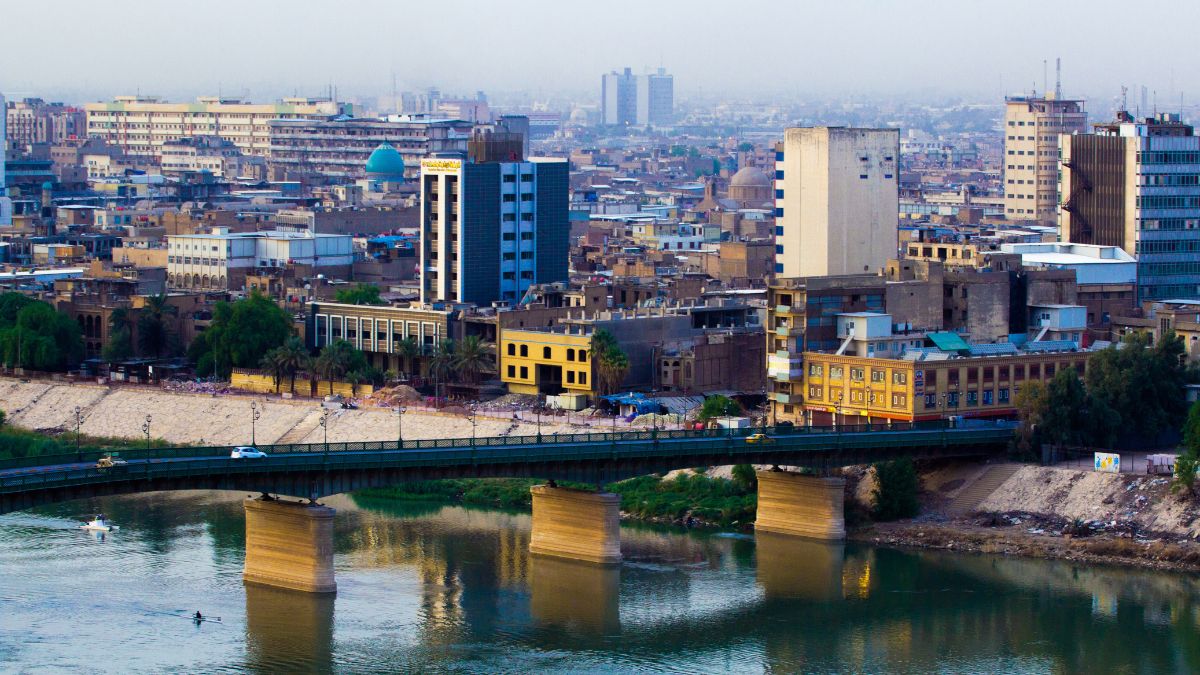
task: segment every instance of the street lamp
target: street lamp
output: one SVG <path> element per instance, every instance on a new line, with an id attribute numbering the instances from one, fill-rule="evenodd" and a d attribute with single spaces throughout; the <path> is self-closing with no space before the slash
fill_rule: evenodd
<path id="1" fill-rule="evenodd" d="M 328 445 L 328 422 L 329 412 L 328 408 L 322 407 L 322 411 L 319 423 L 323 431 L 324 441 L 324 449 L 326 456 L 329 448 Z"/>
<path id="2" fill-rule="evenodd" d="M 537 412 L 537 437 L 539 444 L 541 441 L 542 432 L 541 427 L 542 399 L 540 392 L 537 397 L 536 414 Z"/>
<path id="3" fill-rule="evenodd" d="M 398 449 L 402 449 L 403 443 L 403 433 L 402 424 L 403 416 L 407 409 L 403 406 L 398 406 L 396 410 L 398 418 Z"/>
<path id="4" fill-rule="evenodd" d="M 472 428 L 472 439 L 471 443 L 473 447 L 476 443 L 476 422 L 477 414 L 476 403 L 469 404 L 469 411 Z"/>
<path id="5" fill-rule="evenodd" d="M 81 407 L 77 406 L 74 409 L 75 421 L 76 423 L 75 428 L 76 434 L 75 441 L 77 452 L 77 461 L 81 461 L 81 449 L 80 444 L 82 415 L 82 411 Z"/>
<path id="6" fill-rule="evenodd" d="M 261 411 L 258 409 L 257 402 L 252 401 L 250 405 L 251 409 L 252 433 L 252 440 L 251 445 L 256 447 L 256 422 L 261 416 Z"/>
<path id="7" fill-rule="evenodd" d="M 148 413 L 145 418 L 144 424 L 142 426 L 142 430 L 145 435 L 146 439 L 146 446 L 148 451 L 150 448 L 150 434 L 152 418 Z"/>

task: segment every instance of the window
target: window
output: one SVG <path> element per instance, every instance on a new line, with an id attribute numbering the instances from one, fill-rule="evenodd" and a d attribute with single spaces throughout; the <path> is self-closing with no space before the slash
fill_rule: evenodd
<path id="1" fill-rule="evenodd" d="M 946 403 L 948 407 L 952 407 L 957 408 L 959 404 L 959 396 L 958 392 L 951 392 L 946 395 Z"/>
<path id="2" fill-rule="evenodd" d="M 528 368 L 525 366 L 520 366 L 520 379 L 528 379 Z"/>
<path id="3" fill-rule="evenodd" d="M 924 394 L 924 407 L 927 409 L 935 408 L 937 404 L 935 394 Z"/>
<path id="4" fill-rule="evenodd" d="M 528 355 L 528 346 L 523 344 L 524 345 L 520 345 L 520 356 L 523 357 L 527 357 Z"/>
<path id="5" fill-rule="evenodd" d="M 575 384 L 575 371 L 568 370 L 566 373 L 566 380 L 568 384 Z"/>
<path id="6" fill-rule="evenodd" d="M 892 396 L 892 408 L 904 408 L 906 405 L 906 395 L 899 393 L 894 393 Z"/>
<path id="7" fill-rule="evenodd" d="M 863 368 L 858 368 L 852 367 L 850 370 L 850 379 L 853 381 L 863 381 L 865 377 L 865 372 Z"/>
<path id="8" fill-rule="evenodd" d="M 823 395 L 822 387 L 814 386 L 810 386 L 809 393 L 809 399 L 821 399 Z"/>
<path id="9" fill-rule="evenodd" d="M 907 377 L 905 372 L 897 371 L 893 372 L 892 383 L 898 385 L 902 385 L 906 384 Z"/>
<path id="10" fill-rule="evenodd" d="M 809 369 L 809 376 L 819 377 L 823 375 L 823 366 L 820 364 L 810 364 Z"/>
<path id="11" fill-rule="evenodd" d="M 587 385 L 587 375 L 586 371 L 581 371 L 578 378 L 579 384 L 583 385 Z"/>
<path id="12" fill-rule="evenodd" d="M 885 382 L 886 371 L 878 369 L 871 369 L 871 383 L 881 383 Z"/>
<path id="13" fill-rule="evenodd" d="M 543 358 L 548 360 L 552 358 L 552 351 L 551 347 L 547 346 L 543 348 Z"/>
<path id="14" fill-rule="evenodd" d="M 507 346 L 507 354 L 510 356 L 516 356 L 516 345 L 510 342 Z"/>
<path id="15" fill-rule="evenodd" d="M 990 390 L 986 390 L 982 392 L 982 399 L 983 405 L 993 405 L 993 392 Z"/>
<path id="16" fill-rule="evenodd" d="M 843 379 L 843 366 L 837 365 L 831 365 L 830 370 L 830 379 Z"/>
<path id="17" fill-rule="evenodd" d="M 514 365 L 507 365 L 507 376 L 510 378 L 514 378 L 516 369 Z"/>
<path id="18" fill-rule="evenodd" d="M 578 353 L 578 358 L 579 362 L 587 362 L 587 357 L 588 351 L 580 349 Z"/>
<path id="19" fill-rule="evenodd" d="M 978 404 L 978 393 L 975 391 L 968 391 L 967 394 L 966 401 L 968 406 L 974 406 Z"/>
<path id="20" fill-rule="evenodd" d="M 1009 402 L 1009 388 L 1000 388 L 998 391 L 998 402 L 1003 404 Z"/>
<path id="21" fill-rule="evenodd" d="M 566 361 L 575 361 L 575 349 L 569 347 L 566 351 Z"/>

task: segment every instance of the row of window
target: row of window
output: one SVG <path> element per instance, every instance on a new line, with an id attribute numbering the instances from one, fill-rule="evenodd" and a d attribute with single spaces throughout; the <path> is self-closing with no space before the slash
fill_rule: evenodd
<path id="1" fill-rule="evenodd" d="M 963 401 L 967 407 L 981 405 L 1006 404 L 1010 402 L 1010 390 L 1006 388 L 1000 388 L 994 392 L 990 390 L 985 390 L 981 392 L 971 391 L 965 392 L 965 396 L 960 396 L 960 392 L 949 392 L 941 395 L 929 393 L 924 395 L 923 400 L 925 409 L 947 409 L 959 407 Z"/>
<path id="2" fill-rule="evenodd" d="M 586 371 L 579 371 L 567 370 L 565 373 L 566 384 L 572 384 L 587 385 L 588 381 L 588 375 Z M 508 379 L 516 379 L 529 380 L 529 371 L 527 366 L 522 366 L 508 365 L 506 371 Z"/>
<path id="3" fill-rule="evenodd" d="M 1200 262 L 1163 262 L 1159 263 L 1142 263 L 1138 265 L 1138 273 L 1139 277 L 1151 277 L 1175 275 L 1193 275 L 1200 274 Z"/>
<path id="4" fill-rule="evenodd" d="M 1137 152 L 1137 161 L 1141 164 L 1200 164 L 1200 152 L 1176 151 L 1157 151 L 1153 152 Z"/>
<path id="5" fill-rule="evenodd" d="M 868 392 L 861 390 L 850 390 L 848 400 L 831 398 L 835 392 L 840 394 L 840 391 L 832 390 L 830 402 L 877 406 L 883 406 L 885 399 L 885 394 L 881 393 Z M 892 408 L 903 409 L 907 406 L 908 398 L 906 393 L 892 393 L 890 401 Z M 824 388 L 820 386 L 809 386 L 809 400 L 824 400 Z"/>
<path id="6" fill-rule="evenodd" d="M 1156 195 L 1154 196 L 1138 196 L 1136 199 L 1136 207 L 1144 209 L 1191 209 L 1200 208 L 1200 196 L 1192 195 L 1184 196 L 1162 195 Z"/>
<path id="7" fill-rule="evenodd" d="M 1200 240 L 1194 239 L 1189 239 L 1185 240 L 1144 240 L 1136 242 L 1135 247 L 1135 253 L 1200 253 Z M 1193 229 L 1195 225 L 1188 228 Z"/>
<path id="8" fill-rule="evenodd" d="M 586 349 L 566 348 L 566 360 L 569 362 L 575 362 L 586 363 L 588 359 L 588 352 Z M 528 345 L 524 344 L 518 345 L 510 342 L 507 346 L 507 355 L 528 358 L 529 354 Z M 545 360 L 552 360 L 553 356 L 553 349 L 549 346 L 543 346 L 542 351 L 542 358 Z"/>
<path id="9" fill-rule="evenodd" d="M 1171 218 L 1166 219 L 1139 219 L 1140 228 L 1144 230 L 1185 230 L 1196 229 L 1200 224 L 1200 220 L 1193 219 Z"/>
<path id="10" fill-rule="evenodd" d="M 885 369 L 877 369 L 871 368 L 870 373 L 871 382 L 881 383 L 886 381 L 887 373 Z M 850 381 L 864 381 L 866 369 L 859 367 L 850 367 Z M 829 370 L 830 379 L 844 379 L 844 366 L 838 365 L 830 365 Z M 907 383 L 907 371 L 893 371 L 892 376 L 892 384 L 903 385 Z M 823 364 L 814 363 L 809 365 L 808 375 L 815 377 L 822 377 L 824 369 Z"/>

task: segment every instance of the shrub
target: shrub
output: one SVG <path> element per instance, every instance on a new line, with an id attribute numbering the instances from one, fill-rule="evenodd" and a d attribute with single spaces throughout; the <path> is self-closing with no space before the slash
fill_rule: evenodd
<path id="1" fill-rule="evenodd" d="M 912 517 L 918 514 L 919 508 L 917 497 L 919 484 L 915 466 L 911 459 L 906 458 L 888 462 L 883 462 L 875 465 L 877 485 L 874 492 L 875 505 L 873 515 L 876 520 L 885 521 Z"/>

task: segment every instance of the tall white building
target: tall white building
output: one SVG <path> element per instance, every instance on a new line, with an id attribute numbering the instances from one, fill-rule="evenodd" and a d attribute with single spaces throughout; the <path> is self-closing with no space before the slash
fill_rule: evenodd
<path id="1" fill-rule="evenodd" d="M 630 126 L 667 125 L 673 121 L 673 77 L 662 68 L 658 68 L 656 72 L 642 75 L 634 75 L 629 67 L 619 73 L 615 71 L 602 76 L 601 107 L 601 119 L 603 124 L 609 126 Z"/>
<path id="2" fill-rule="evenodd" d="M 787 128 L 784 141 L 776 146 L 776 277 L 800 277 L 857 274 L 879 270 L 898 252 L 898 183 L 899 131 L 895 129 L 870 129 L 835 127 Z"/>
<path id="3" fill-rule="evenodd" d="M 656 72 L 643 75 L 637 77 L 637 124 L 641 126 L 670 124 L 673 120 L 673 76 L 666 73 L 665 69 L 659 67 Z"/>
<path id="4" fill-rule="evenodd" d="M 632 73 L 630 68 L 624 68 L 622 73 L 612 72 L 602 76 L 601 106 L 602 110 L 602 124 L 609 126 L 630 126 L 637 123 L 637 96 L 638 92 L 637 79 Z"/>
<path id="5" fill-rule="evenodd" d="M 319 234 L 277 231 L 229 232 L 227 228 L 215 228 L 210 234 L 168 235 L 168 284 L 173 288 L 208 290 L 241 290 L 248 274 L 280 269 L 290 266 L 304 266 L 313 268 L 313 274 L 325 272 L 332 276 L 348 276 L 354 259 L 353 239 L 350 235 Z"/>
<path id="6" fill-rule="evenodd" d="M 1086 113 L 1081 100 L 1061 100 L 1050 96 L 1040 97 L 1011 97 L 1006 99 L 1004 157 L 1004 209 L 1006 218 L 1013 220 L 1033 220 L 1050 223 L 1057 218 L 1059 134 L 1086 133 Z"/>

